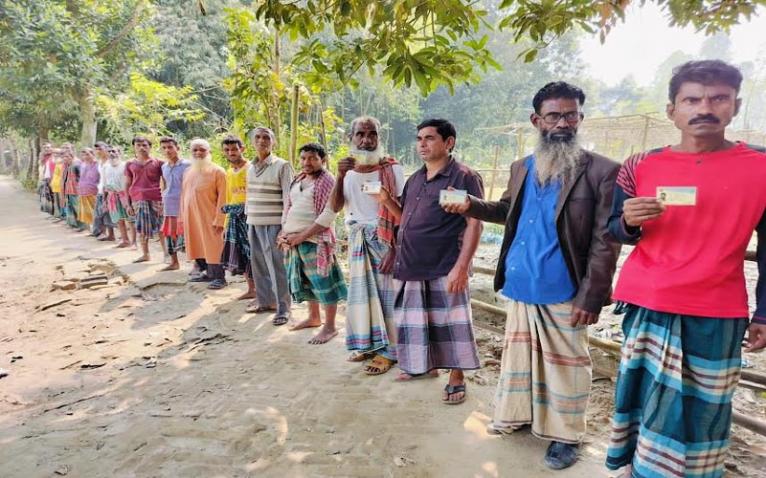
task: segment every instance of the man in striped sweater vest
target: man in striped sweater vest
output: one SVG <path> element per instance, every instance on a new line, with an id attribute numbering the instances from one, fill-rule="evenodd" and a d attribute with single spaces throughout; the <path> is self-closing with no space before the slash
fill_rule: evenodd
<path id="1" fill-rule="evenodd" d="M 275 326 L 283 325 L 289 321 L 290 296 L 282 252 L 277 245 L 277 238 L 281 230 L 287 207 L 287 200 L 293 178 L 293 170 L 288 162 L 272 154 L 276 139 L 272 129 L 257 126 L 251 133 L 251 141 L 257 154 L 248 168 L 247 175 L 246 211 L 251 255 L 252 273 L 256 288 L 256 298 L 247 306 L 247 311 L 256 313 L 277 310 L 272 322 Z"/>

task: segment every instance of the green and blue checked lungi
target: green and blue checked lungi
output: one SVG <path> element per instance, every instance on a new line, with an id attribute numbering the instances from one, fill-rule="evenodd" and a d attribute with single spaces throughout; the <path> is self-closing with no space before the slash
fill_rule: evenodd
<path id="1" fill-rule="evenodd" d="M 224 248 L 222 254 L 221 263 L 225 270 L 227 270 L 233 275 L 239 275 L 244 274 L 251 278 L 250 247 L 247 228 L 247 217 L 244 211 L 244 204 L 229 204 L 222 207 L 222 210 L 227 216 L 226 228 L 224 232 Z"/>
<path id="2" fill-rule="evenodd" d="M 717 319 L 658 312 L 629 304 L 619 304 L 617 312 L 624 312 L 623 329 L 625 337 L 615 395 L 615 409 L 606 464 L 609 469 L 616 469 L 632 463 L 632 476 L 640 478 L 679 477 L 718 478 L 724 475 L 724 463 L 729 442 L 733 394 L 739 379 L 741 363 L 741 342 L 748 325 L 748 319 Z"/>
<path id="3" fill-rule="evenodd" d="M 289 287 L 292 298 L 295 302 L 312 301 L 318 302 L 323 305 L 331 305 L 347 298 L 347 291 L 342 272 L 336 260 L 334 260 L 327 276 L 324 277 L 318 274 L 317 261 L 317 244 L 309 242 L 304 242 L 295 247 L 290 249 L 285 258 Z"/>

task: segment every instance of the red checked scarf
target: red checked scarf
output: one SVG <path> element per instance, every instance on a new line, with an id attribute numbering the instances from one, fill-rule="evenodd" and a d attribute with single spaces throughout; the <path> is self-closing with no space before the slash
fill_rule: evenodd
<path id="1" fill-rule="evenodd" d="M 325 277 L 329 274 L 333 261 L 336 240 L 333 225 L 316 235 L 317 241 L 317 269 L 320 276 Z M 329 199 L 335 183 L 334 177 L 327 171 L 323 169 L 314 182 L 314 212 L 317 217 L 322 213 Z M 294 178 L 291 187 L 307 177 L 307 173 L 301 173 Z M 290 195 L 288 195 L 288 211 L 292 206 Z"/>
<path id="2" fill-rule="evenodd" d="M 378 237 L 382 242 L 389 246 L 389 250 L 382 262 L 380 267 L 380 271 L 387 274 L 392 272 L 396 254 L 396 229 L 399 225 L 399 221 L 385 206 L 381 204 L 378 211 L 378 225 L 377 229 Z M 395 176 L 392 165 L 398 164 L 396 160 L 391 157 L 386 157 L 378 168 L 380 176 L 380 181 L 382 185 L 391 196 L 393 200 L 398 202 L 397 194 L 398 190 Z"/>

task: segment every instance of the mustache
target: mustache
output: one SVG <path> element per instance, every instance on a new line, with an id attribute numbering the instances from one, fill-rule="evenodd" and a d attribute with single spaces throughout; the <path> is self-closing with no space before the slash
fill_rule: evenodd
<path id="1" fill-rule="evenodd" d="M 721 122 L 719 118 L 711 114 L 698 116 L 690 120 L 688 124 L 691 125 L 703 123 L 709 123 L 718 124 Z"/>

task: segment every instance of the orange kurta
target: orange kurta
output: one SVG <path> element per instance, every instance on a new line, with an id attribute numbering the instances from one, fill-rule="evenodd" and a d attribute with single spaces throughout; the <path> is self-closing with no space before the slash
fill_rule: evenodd
<path id="1" fill-rule="evenodd" d="M 220 167 L 214 164 L 201 171 L 193 167 L 188 168 L 183 177 L 181 194 L 180 213 L 183 223 L 186 253 L 188 259 L 204 259 L 210 264 L 220 264 L 224 244 L 222 229 L 224 225 L 226 216 L 220 209 L 226 204 L 226 172 Z M 221 228 L 217 232 L 216 227 Z"/>

